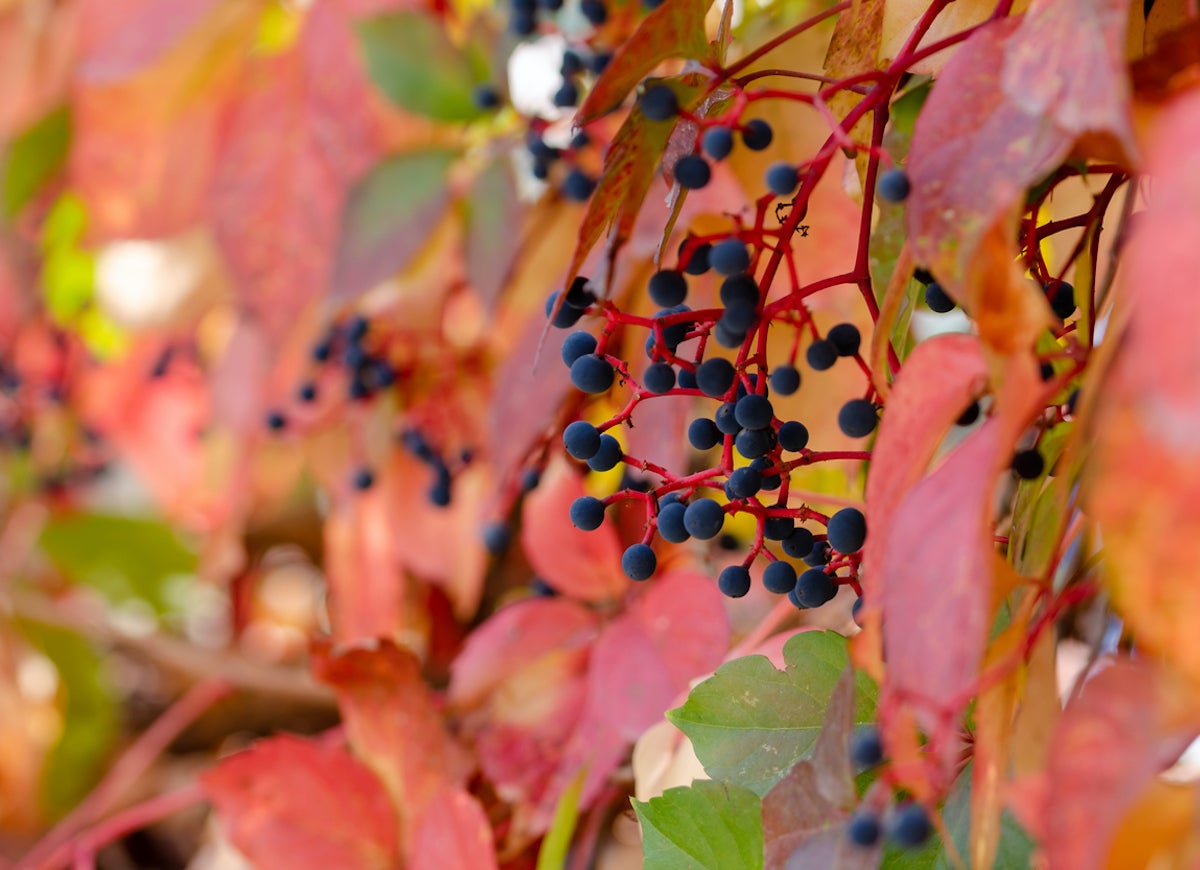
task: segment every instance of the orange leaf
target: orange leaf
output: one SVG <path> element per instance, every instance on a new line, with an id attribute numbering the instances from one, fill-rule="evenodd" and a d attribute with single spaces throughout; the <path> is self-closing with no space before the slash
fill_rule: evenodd
<path id="1" fill-rule="evenodd" d="M 633 34 L 620 44 L 607 68 L 595 84 L 577 113 L 575 124 L 583 125 L 615 109 L 632 89 L 662 61 L 672 58 L 686 58 L 702 61 L 711 60 L 713 52 L 705 32 L 705 14 L 713 0 L 667 0 L 646 15 Z"/>
<path id="2" fill-rule="evenodd" d="M 297 870 L 327 870 L 332 867 L 361 868 L 365 870 L 394 870 L 398 863 L 396 816 L 385 789 L 371 771 L 340 748 L 285 735 L 260 741 L 248 750 L 222 760 L 200 778 L 228 838 L 257 868 L 293 868 Z"/>
<path id="3" fill-rule="evenodd" d="M 7 139 L 35 122 L 65 96 L 73 69 L 75 45 L 80 25 L 77 4 L 65 3 L 45 7 L 35 0 L 12 3 L 0 14 L 0 137 Z"/>
<path id="4" fill-rule="evenodd" d="M 598 602 L 617 599 L 629 588 L 629 582 L 619 568 L 622 548 L 611 520 L 607 521 L 597 530 L 588 532 L 579 530 L 570 522 L 569 509 L 574 500 L 585 494 L 580 477 L 564 462 L 556 462 L 547 469 L 540 484 L 524 501 L 521 531 L 522 546 L 535 572 L 561 593 L 586 601 Z"/>
<path id="5" fill-rule="evenodd" d="M 1127 326 L 1105 342 L 1120 349 L 1108 370 L 1098 366 L 1085 391 L 1095 398 L 1091 426 L 1096 436 L 1096 450 L 1084 467 L 1085 497 L 1091 515 L 1101 524 L 1108 567 L 1107 575 L 1118 608 L 1144 647 L 1163 655 L 1200 683 L 1200 637 L 1194 629 L 1200 614 L 1200 589 L 1194 581 L 1200 551 L 1200 457 L 1196 437 L 1200 408 L 1200 343 L 1196 342 L 1195 325 L 1200 322 L 1200 299 L 1192 280 L 1200 266 L 1200 250 L 1191 242 L 1200 225 L 1195 193 L 1200 180 L 1200 157 L 1191 145 L 1200 134 L 1200 94 L 1192 92 L 1165 111 L 1152 135 L 1148 161 L 1156 192 L 1129 244 L 1120 301 Z"/>

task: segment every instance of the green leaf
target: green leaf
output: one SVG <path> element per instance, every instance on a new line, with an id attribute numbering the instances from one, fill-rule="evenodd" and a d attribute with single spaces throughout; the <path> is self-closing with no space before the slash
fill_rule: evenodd
<path id="1" fill-rule="evenodd" d="M 689 787 L 672 788 L 647 802 L 632 801 L 642 827 L 644 870 L 695 870 L 702 867 L 711 870 L 760 870 L 763 866 L 763 841 L 759 797 L 750 791 L 731 784 L 711 781 L 696 781 Z"/>
<path id="2" fill-rule="evenodd" d="M 966 867 L 970 870 L 969 849 L 973 761 L 964 768 L 954 784 L 943 808 L 943 818 L 946 829 Z M 1023 868 L 1031 866 L 1034 847 L 1032 840 L 1009 811 L 1005 810 L 1001 817 L 1001 834 L 993 867 L 998 868 Z M 930 865 L 939 870 L 950 870 L 954 867 L 944 849 L 938 848 L 935 853 L 937 862 Z M 977 868 L 977 870 L 990 870 L 990 868 Z"/>
<path id="3" fill-rule="evenodd" d="M 464 240 L 467 276 L 479 296 L 490 308 L 494 306 L 515 265 L 519 248 L 514 241 L 515 228 L 521 227 L 524 208 L 518 197 L 516 187 L 506 160 L 502 158 L 493 161 L 473 182 L 469 196 L 464 198 L 466 233 Z"/>
<path id="4" fill-rule="evenodd" d="M 797 762 L 811 755 L 836 684 L 848 661 L 846 639 L 832 632 L 808 631 L 793 636 L 784 647 L 785 671 L 777 670 L 765 656 L 749 656 L 726 663 L 714 675 L 694 688 L 683 706 L 667 713 L 667 717 L 691 739 L 698 757 L 709 776 L 745 787 L 763 797 Z M 857 676 L 854 721 L 859 724 L 873 721 L 878 689 L 865 675 Z"/>
<path id="5" fill-rule="evenodd" d="M 578 817 L 579 800 L 587 770 L 582 768 L 561 795 L 555 809 L 551 825 L 544 838 L 538 853 L 536 870 L 560 870 L 565 867 Z"/>
<path id="6" fill-rule="evenodd" d="M 411 11 L 403 11 L 367 19 L 357 26 L 370 77 L 395 105 L 409 111 L 443 122 L 469 121 L 482 115 L 472 100 L 473 87 L 481 77 L 476 74 L 477 65 L 464 50 L 457 47 L 450 41 L 443 26 L 430 15 Z"/>
<path id="7" fill-rule="evenodd" d="M 65 162 L 71 137 L 71 115 L 65 106 L 49 113 L 24 132 L 11 143 L 5 156 L 3 172 L 3 205 L 5 215 L 10 219 L 16 216 Z"/>
<path id="8" fill-rule="evenodd" d="M 1059 468 L 1058 474 L 1067 476 L 1065 481 L 1058 478 L 1048 479 L 1048 473 L 1059 462 L 1067 442 L 1075 427 L 1074 423 L 1066 422 L 1052 427 L 1039 439 L 1038 448 L 1045 462 L 1046 473 L 1033 480 L 1021 480 L 1018 485 L 1014 502 L 1010 549 L 1014 568 L 1024 576 L 1038 576 L 1048 567 L 1070 514 L 1068 508 L 1069 492 L 1077 477 L 1078 469 Z"/>
<path id="9" fill-rule="evenodd" d="M 137 598 L 146 601 L 160 614 L 173 609 L 166 587 L 173 577 L 193 575 L 196 568 L 196 555 L 178 537 L 170 527 L 154 521 L 99 514 L 77 514 L 52 519 L 44 529 L 40 542 L 42 550 L 72 582 L 93 587 L 114 603 Z"/>
<path id="10" fill-rule="evenodd" d="M 58 673 L 62 718 L 62 729 L 48 756 L 42 773 L 41 796 L 42 805 L 51 817 L 61 816 L 76 805 L 94 786 L 103 772 L 106 760 L 118 735 L 119 718 L 115 691 L 109 680 L 102 656 L 86 641 L 70 631 L 24 622 L 21 627 L 24 634 L 54 665 Z"/>
<path id="11" fill-rule="evenodd" d="M 427 241 L 430 229 L 441 217 L 449 201 L 446 176 L 458 152 L 451 149 L 430 149 L 401 154 L 377 166 L 351 192 L 344 214 L 332 282 L 333 294 L 342 297 L 357 295 L 402 270 L 417 254 Z"/>

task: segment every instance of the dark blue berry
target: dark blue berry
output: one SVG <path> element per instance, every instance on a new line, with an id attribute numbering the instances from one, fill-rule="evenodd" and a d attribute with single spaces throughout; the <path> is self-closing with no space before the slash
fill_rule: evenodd
<path id="1" fill-rule="evenodd" d="M 707 242 L 692 246 L 686 258 L 686 264 L 683 268 L 684 272 L 690 275 L 700 275 L 706 273 L 709 269 L 709 254 L 713 245 Z M 684 251 L 687 245 L 686 239 L 680 246 L 680 260 L 684 259 Z"/>
<path id="2" fill-rule="evenodd" d="M 916 803 L 906 803 L 896 808 L 889 827 L 889 834 L 892 841 L 902 848 L 916 848 L 924 844 L 932 834 L 933 828 L 927 812 L 924 807 Z"/>
<path id="3" fill-rule="evenodd" d="M 900 203 L 907 199 L 911 190 L 911 184 L 906 173 L 901 168 L 892 168 L 882 173 L 878 179 L 876 189 L 878 195 L 881 200 L 892 203 Z"/>
<path id="4" fill-rule="evenodd" d="M 651 276 L 648 285 L 648 291 L 651 298 L 656 304 L 665 307 L 671 307 L 684 302 L 688 289 L 687 283 L 683 273 L 677 270 L 660 270 Z"/>
<path id="5" fill-rule="evenodd" d="M 587 459 L 587 463 L 590 469 L 600 472 L 608 471 L 616 467 L 621 461 L 623 457 L 623 452 L 619 442 L 614 436 L 605 433 L 600 436 L 600 447 L 594 455 Z"/>
<path id="6" fill-rule="evenodd" d="M 736 371 L 732 363 L 723 358 L 717 357 L 705 361 L 698 368 L 696 372 L 697 385 L 704 394 L 714 398 L 720 397 L 726 394 L 732 386 L 736 375 Z"/>
<path id="7" fill-rule="evenodd" d="M 560 88 L 556 91 L 552 98 L 552 102 L 556 107 L 565 108 L 569 108 L 574 106 L 578 103 L 579 95 L 578 87 L 572 81 L 564 81 Z"/>
<path id="8" fill-rule="evenodd" d="M 585 202 L 595 190 L 596 180 L 578 168 L 572 168 L 564 179 L 561 190 L 565 198 L 578 202 Z"/>
<path id="9" fill-rule="evenodd" d="M 682 543 L 690 537 L 684 523 L 684 518 L 687 506 L 678 500 L 666 504 L 660 503 L 657 519 L 658 532 L 663 539 L 671 543 Z"/>
<path id="10" fill-rule="evenodd" d="M 714 415 L 714 423 L 717 429 L 722 433 L 726 435 L 737 435 L 741 430 L 741 426 L 737 423 L 735 413 L 735 403 L 731 402 L 725 402 L 719 407 Z"/>
<path id="11" fill-rule="evenodd" d="M 817 371 L 826 371 L 834 365 L 838 357 L 837 350 L 832 343 L 824 339 L 817 339 L 806 349 L 806 361 L 811 368 Z"/>
<path id="12" fill-rule="evenodd" d="M 600 0 L 582 0 L 579 7 L 581 12 L 588 21 L 594 26 L 598 27 L 602 25 L 607 21 L 608 15 L 607 6 Z"/>
<path id="13" fill-rule="evenodd" d="M 585 355 L 594 353 L 597 346 L 597 340 L 593 335 L 582 331 L 576 331 L 567 335 L 561 347 L 561 358 L 565 365 L 572 366 L 576 360 Z"/>
<path id="14" fill-rule="evenodd" d="M 500 95 L 492 84 L 477 84 L 472 91 L 472 103 L 478 109 L 484 111 L 495 109 L 500 105 L 501 101 Z"/>
<path id="15" fill-rule="evenodd" d="M 800 372 L 793 365 L 784 364 L 774 368 L 769 377 L 770 388 L 780 395 L 786 396 L 794 394 L 799 388 L 801 380 Z"/>
<path id="16" fill-rule="evenodd" d="M 875 429 L 878 422 L 877 410 L 873 403 L 865 399 L 852 399 L 844 404 L 838 414 L 838 427 L 846 435 L 853 438 L 858 438 L 867 436 Z"/>
<path id="17" fill-rule="evenodd" d="M 784 162 L 778 162 L 770 166 L 765 175 L 766 186 L 773 194 L 783 197 L 791 195 L 799 184 L 799 174 L 794 164 Z"/>
<path id="18" fill-rule="evenodd" d="M 665 121 L 675 116 L 679 109 L 677 94 L 666 84 L 659 83 L 647 87 L 640 98 L 639 103 L 642 114 L 651 121 Z"/>
<path id="19" fill-rule="evenodd" d="M 803 527 L 796 527 L 791 533 L 782 540 L 782 548 L 787 555 L 794 558 L 802 558 L 806 556 L 812 551 L 815 541 L 813 534 L 807 529 Z"/>
<path id="20" fill-rule="evenodd" d="M 503 554 L 511 544 L 512 534 L 510 527 L 504 523 L 489 523 L 483 530 L 483 542 L 487 551 L 493 555 Z"/>
<path id="21" fill-rule="evenodd" d="M 720 300 L 725 307 L 743 306 L 757 308 L 759 300 L 759 289 L 757 283 L 751 276 L 743 273 L 729 276 L 723 281 L 719 292 Z"/>
<path id="22" fill-rule="evenodd" d="M 970 426 L 977 421 L 981 413 L 981 409 L 978 401 L 973 401 L 962 413 L 955 422 L 955 425 L 962 427 Z"/>
<path id="23" fill-rule="evenodd" d="M 575 387 L 583 392 L 591 394 L 598 394 L 606 391 L 613 385 L 615 374 L 612 365 L 602 358 L 592 354 L 587 354 L 578 358 L 571 366 L 571 380 Z"/>
<path id="24" fill-rule="evenodd" d="M 375 479 L 373 472 L 369 468 L 363 467 L 355 471 L 352 481 L 354 488 L 360 491 L 364 491 L 369 489 L 374 485 Z"/>
<path id="25" fill-rule="evenodd" d="M 698 389 L 694 371 L 682 367 L 678 372 L 677 379 L 678 386 L 682 389 Z"/>
<path id="26" fill-rule="evenodd" d="M 287 418 L 279 410 L 274 410 L 267 413 L 265 420 L 266 427 L 272 431 L 281 431 L 287 426 Z"/>
<path id="27" fill-rule="evenodd" d="M 738 400 L 735 406 L 735 419 L 744 429 L 755 430 L 765 429 L 770 426 L 773 418 L 773 408 L 770 401 L 764 396 L 759 394 L 749 394 Z"/>
<path id="28" fill-rule="evenodd" d="M 567 49 L 563 54 L 560 69 L 560 74 L 565 78 L 572 78 L 582 73 L 584 69 L 584 64 L 583 60 L 579 54 L 573 50 Z"/>
<path id="29" fill-rule="evenodd" d="M 706 186 L 711 178 L 711 170 L 704 158 L 698 155 L 693 154 L 682 157 L 675 165 L 674 173 L 676 182 L 684 189 L 700 189 Z"/>
<path id="30" fill-rule="evenodd" d="M 600 449 L 601 443 L 601 435 L 594 425 L 585 421 L 574 421 L 565 428 L 562 438 L 563 444 L 569 455 L 577 459 L 585 461 L 595 456 Z"/>
<path id="31" fill-rule="evenodd" d="M 784 517 L 766 517 L 764 521 L 764 537 L 769 540 L 782 541 L 786 540 L 795 531 L 794 520 L 792 517 L 782 516 Z"/>
<path id="32" fill-rule="evenodd" d="M 765 150 L 770 144 L 773 138 L 773 131 L 771 127 L 764 119 L 752 119 L 746 123 L 741 132 L 743 142 L 747 148 L 756 151 Z"/>
<path id="33" fill-rule="evenodd" d="M 861 334 L 857 327 L 849 323 L 844 323 L 833 326 L 828 332 L 826 338 L 834 347 L 838 355 L 842 357 L 851 357 L 858 353 L 861 343 Z"/>
<path id="34" fill-rule="evenodd" d="M 1031 480 L 1040 477 L 1045 468 L 1045 460 L 1037 449 L 1029 449 L 1015 453 L 1011 465 L 1012 470 L 1022 479 Z"/>
<path id="35" fill-rule="evenodd" d="M 648 391 L 657 394 L 663 394 L 669 392 L 676 384 L 676 372 L 669 364 L 662 362 L 656 362 L 647 367 L 643 375 L 643 384 Z"/>
<path id="36" fill-rule="evenodd" d="M 444 466 L 439 466 L 433 483 L 428 494 L 429 499 L 432 504 L 439 507 L 447 507 L 452 501 L 451 485 L 451 478 L 448 469 Z"/>
<path id="37" fill-rule="evenodd" d="M 849 743 L 850 759 L 858 770 L 865 770 L 872 769 L 880 765 L 884 759 L 884 752 L 882 740 L 879 730 L 873 726 L 866 726 L 858 729 L 852 734 Z"/>
<path id="38" fill-rule="evenodd" d="M 837 587 L 833 578 L 820 568 L 810 568 L 802 573 L 797 580 L 796 585 L 797 596 L 802 606 L 806 608 L 817 608 L 831 600 L 836 595 Z"/>
<path id="39" fill-rule="evenodd" d="M 738 303 L 727 307 L 718 323 L 718 327 L 723 327 L 729 331 L 731 336 L 738 335 L 744 337 L 747 332 L 758 323 L 758 313 L 755 306 Z M 741 341 L 737 341 L 735 346 L 741 345 Z"/>
<path id="40" fill-rule="evenodd" d="M 564 329 L 574 325 L 583 314 L 582 310 L 568 304 L 564 301 L 553 318 L 552 325 L 556 328 Z M 550 295 L 545 306 L 545 313 L 548 318 L 554 313 L 555 308 L 558 304 L 559 293 L 556 291 Z"/>
<path id="41" fill-rule="evenodd" d="M 711 127 L 703 135 L 701 141 L 702 151 L 715 161 L 721 161 L 731 153 L 734 142 L 731 130 L 725 127 Z"/>
<path id="42" fill-rule="evenodd" d="M 832 555 L 832 550 L 830 546 L 827 542 L 822 541 L 814 543 L 809 552 L 801 558 L 806 565 L 813 568 L 819 568 L 829 563 Z"/>
<path id="43" fill-rule="evenodd" d="M 862 547 L 865 540 L 867 529 L 865 517 L 857 508 L 847 507 L 839 510 L 830 517 L 827 527 L 827 540 L 834 550 L 843 554 L 849 554 L 857 552 Z"/>
<path id="44" fill-rule="evenodd" d="M 605 509 L 604 503 L 599 499 L 589 496 L 583 496 L 573 501 L 569 510 L 569 517 L 573 525 L 577 528 L 584 531 L 592 531 L 598 529 L 603 524 Z"/>
<path id="45" fill-rule="evenodd" d="M 526 493 L 530 492 L 537 488 L 540 482 L 541 476 L 538 470 L 534 469 L 529 469 L 523 472 L 520 483 L 522 491 Z"/>
<path id="46" fill-rule="evenodd" d="M 748 568 L 738 565 L 732 565 L 723 569 L 718 578 L 718 588 L 726 597 L 737 598 L 745 596 L 749 592 L 751 585 L 751 576 Z"/>
<path id="47" fill-rule="evenodd" d="M 790 563 L 781 560 L 777 560 L 769 564 L 763 572 L 763 586 L 770 592 L 777 594 L 785 594 L 795 587 L 797 581 L 796 572 Z"/>
<path id="48" fill-rule="evenodd" d="M 737 238 L 727 238 L 714 244 L 709 255 L 709 263 L 713 270 L 724 276 L 732 276 L 746 272 L 750 264 L 750 254 L 745 244 Z"/>
<path id="49" fill-rule="evenodd" d="M 586 309 L 595 302 L 595 296 L 591 289 L 588 278 L 578 274 L 573 280 L 566 293 L 565 304 L 577 309 Z"/>
<path id="50" fill-rule="evenodd" d="M 732 499 L 740 499 L 751 498 L 761 490 L 762 482 L 762 476 L 760 472 L 750 467 L 743 467 L 734 470 L 730 475 L 726 488 L 727 496 Z"/>
<path id="51" fill-rule="evenodd" d="M 589 69 L 593 74 L 598 75 L 603 73 L 613 58 L 613 52 L 601 51 L 593 54 L 589 60 L 588 65 Z"/>
<path id="52" fill-rule="evenodd" d="M 687 435 L 690 444 L 696 449 L 702 451 L 709 450 L 721 443 L 724 437 L 712 419 L 706 418 L 696 418 L 689 426 Z"/>
<path id="53" fill-rule="evenodd" d="M 848 839 L 852 844 L 865 848 L 875 846 L 879 841 L 881 834 L 881 827 L 878 815 L 869 811 L 861 810 L 853 815 L 847 824 L 846 830 Z"/>
<path id="54" fill-rule="evenodd" d="M 925 288 L 924 297 L 927 306 L 936 313 L 946 313 L 952 311 L 955 307 L 956 303 L 945 291 L 937 281 L 929 283 Z"/>
<path id="55" fill-rule="evenodd" d="M 1049 283 L 1044 289 L 1053 311 L 1060 320 L 1067 320 L 1076 310 L 1075 292 L 1073 285 L 1065 281 L 1057 280 Z"/>
<path id="56" fill-rule="evenodd" d="M 770 430 L 762 429 L 754 430 L 744 429 L 735 436 L 735 447 L 740 455 L 748 459 L 755 459 L 764 455 L 774 446 L 774 439 Z"/>
<path id="57" fill-rule="evenodd" d="M 636 581 L 643 581 L 649 579 L 655 572 L 657 565 L 656 555 L 649 544 L 639 543 L 626 548 L 621 561 L 623 571 L 629 579 Z"/>
<path id="58" fill-rule="evenodd" d="M 521 37 L 530 36 L 536 32 L 537 26 L 536 14 L 532 11 L 528 11 L 523 9 L 514 10 L 510 18 L 510 26 L 514 34 Z"/>
<path id="59" fill-rule="evenodd" d="M 719 534 L 724 522 L 724 511 L 718 502 L 710 498 L 700 498 L 688 505 L 684 515 L 684 526 L 689 535 L 700 540 L 710 540 Z"/>
<path id="60" fill-rule="evenodd" d="M 318 394 L 317 386 L 314 382 L 308 381 L 300 385 L 297 391 L 297 397 L 301 402 L 308 403 L 315 401 Z"/>

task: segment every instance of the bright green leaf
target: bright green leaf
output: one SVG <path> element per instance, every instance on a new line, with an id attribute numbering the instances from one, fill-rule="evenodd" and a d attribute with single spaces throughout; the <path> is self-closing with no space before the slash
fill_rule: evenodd
<path id="1" fill-rule="evenodd" d="M 763 866 L 763 842 L 760 799 L 756 794 L 735 785 L 711 781 L 696 781 L 689 787 L 672 788 L 647 802 L 632 801 L 642 827 L 644 870 L 732 870 L 760 870 Z"/>
<path id="2" fill-rule="evenodd" d="M 4 159 L 3 176 L 3 205 L 7 218 L 14 218 L 65 162 L 71 135 L 71 116 L 66 107 L 51 112 L 25 131 L 10 144 Z"/>
<path id="3" fill-rule="evenodd" d="M 550 829 L 546 833 L 538 853 L 536 870 L 560 870 L 565 867 L 574 832 L 578 819 L 579 800 L 587 769 L 581 769 L 576 776 L 563 792 L 556 806 Z"/>
<path id="4" fill-rule="evenodd" d="M 136 598 L 146 601 L 162 614 L 172 608 L 165 586 L 172 578 L 194 574 L 196 567 L 196 555 L 180 540 L 169 526 L 153 521 L 98 514 L 76 514 L 52 519 L 44 529 L 40 543 L 44 552 L 72 582 L 93 587 L 111 601 L 118 602 Z"/>
<path id="5" fill-rule="evenodd" d="M 794 635 L 784 647 L 785 671 L 777 670 L 765 656 L 749 656 L 726 663 L 711 677 L 694 688 L 683 706 L 668 712 L 667 717 L 691 739 L 697 755 L 709 776 L 740 785 L 763 797 L 795 764 L 811 754 L 836 683 L 848 661 L 846 639 L 832 632 L 810 631 Z M 854 722 L 863 723 L 873 721 L 878 688 L 864 675 L 858 674 Z"/>
<path id="6" fill-rule="evenodd" d="M 424 246 L 431 228 L 440 219 L 450 199 L 446 186 L 446 175 L 458 152 L 448 149 L 431 149 L 402 154 L 376 167 L 352 191 L 344 214 L 332 284 L 333 294 L 343 297 L 357 295 L 402 270 Z"/>
<path id="7" fill-rule="evenodd" d="M 464 50 L 457 47 L 451 42 L 443 27 L 432 15 L 410 11 L 403 11 L 368 19 L 357 26 L 370 77 L 396 106 L 444 122 L 468 121 L 482 115 L 472 100 L 474 86 L 479 79 L 475 64 Z"/>

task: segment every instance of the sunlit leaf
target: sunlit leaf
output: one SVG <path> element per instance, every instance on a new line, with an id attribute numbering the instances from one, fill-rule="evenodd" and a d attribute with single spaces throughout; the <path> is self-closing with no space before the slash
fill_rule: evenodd
<path id="1" fill-rule="evenodd" d="M 753 792 L 733 784 L 698 780 L 692 786 L 669 789 L 662 795 L 647 802 L 632 801 L 642 826 L 644 865 L 647 870 L 682 870 L 686 868 L 762 870 L 763 865 L 762 830 L 758 819 L 759 799 Z"/>
<path id="2" fill-rule="evenodd" d="M 11 219 L 31 200 L 65 163 L 71 136 L 70 112 L 63 107 L 51 112 L 10 143 L 3 160 L 3 203 L 5 214 Z"/>

